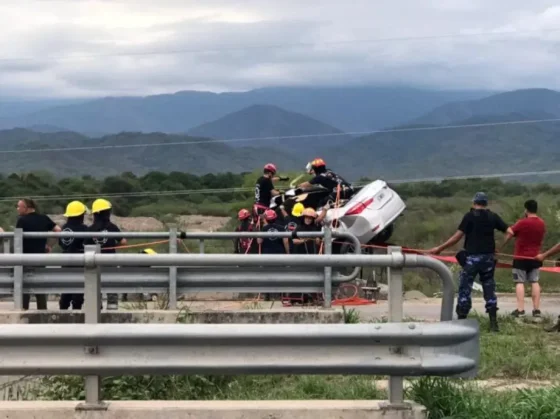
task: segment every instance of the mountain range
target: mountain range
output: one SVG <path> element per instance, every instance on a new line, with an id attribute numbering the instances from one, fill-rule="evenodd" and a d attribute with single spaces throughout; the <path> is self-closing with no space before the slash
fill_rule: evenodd
<path id="1" fill-rule="evenodd" d="M 544 89 L 527 89 L 490 95 L 481 99 L 456 101 L 430 109 L 426 113 L 396 125 L 385 131 L 363 136 L 343 132 L 342 128 L 311 116 L 269 104 L 250 105 L 194 127 L 181 134 L 129 132 L 93 138 L 71 131 L 59 124 L 32 125 L 30 129 L 13 129 L 0 131 L 0 166 L 3 173 L 45 169 L 61 176 L 87 175 L 102 176 L 130 171 L 141 174 L 153 170 L 190 172 L 194 174 L 248 171 L 274 161 L 282 171 L 301 170 L 312 158 L 322 156 L 330 166 L 345 177 L 354 180 L 364 176 L 391 179 L 403 179 L 472 174 L 477 175 L 500 172 L 542 171 L 555 169 L 559 156 L 560 123 L 556 121 L 534 122 L 560 118 L 560 93 Z M 258 141 L 237 141 L 237 139 L 262 138 Z M 300 138 L 282 139 L 287 136 Z"/>
<path id="2" fill-rule="evenodd" d="M 314 87 L 266 88 L 243 92 L 219 93 L 188 91 L 143 97 L 110 97 L 43 108 L 34 110 L 28 113 L 3 117 L 0 111 L 0 129 L 49 125 L 89 135 L 113 134 L 125 131 L 146 132 L 184 133 L 196 127 L 253 105 L 274 105 L 289 111 L 303 114 L 345 131 L 368 131 L 404 123 L 420 116 L 436 107 L 452 101 L 470 100 L 487 96 L 490 92 L 474 91 L 436 91 L 399 87 L 334 87 L 328 88 Z"/>

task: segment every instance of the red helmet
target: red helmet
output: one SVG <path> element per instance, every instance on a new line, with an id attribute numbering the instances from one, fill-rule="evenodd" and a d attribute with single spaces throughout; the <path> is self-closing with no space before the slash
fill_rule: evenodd
<path id="1" fill-rule="evenodd" d="M 273 221 L 276 220 L 277 216 L 276 212 L 274 210 L 270 209 L 269 209 L 264 212 L 264 214 L 265 220 L 269 221 Z"/>
<path id="2" fill-rule="evenodd" d="M 269 163 L 264 166 L 264 171 L 267 171 L 273 173 L 271 174 L 275 174 L 277 171 L 277 169 L 275 165 L 271 163 Z"/>
<path id="3" fill-rule="evenodd" d="M 247 209 L 241 209 L 238 213 L 238 219 L 240 220 L 244 220 L 250 217 L 251 214 L 250 213 Z"/>

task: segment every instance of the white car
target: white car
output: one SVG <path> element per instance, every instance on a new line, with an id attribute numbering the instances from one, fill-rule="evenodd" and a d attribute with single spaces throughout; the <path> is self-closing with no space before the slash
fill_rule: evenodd
<path id="1" fill-rule="evenodd" d="M 359 188 L 355 188 L 355 193 L 349 200 L 340 202 L 340 207 L 329 209 L 324 222 L 335 226 L 334 231 L 347 232 L 357 237 L 361 244 L 386 243 L 391 237 L 396 219 L 404 212 L 406 205 L 399 195 L 387 185 L 385 181 L 377 180 Z M 301 191 L 294 189 L 290 189 L 280 196 L 273 198 L 270 207 L 276 209 L 282 202 L 289 214 L 295 202 L 301 202 L 307 207 L 317 208 L 317 203 L 331 192 L 322 187 L 314 187 Z"/>

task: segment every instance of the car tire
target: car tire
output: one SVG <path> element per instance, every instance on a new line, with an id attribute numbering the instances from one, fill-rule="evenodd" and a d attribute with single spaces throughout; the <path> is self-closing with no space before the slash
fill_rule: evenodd
<path id="1" fill-rule="evenodd" d="M 394 229 L 394 224 L 391 224 L 374 237 L 368 244 L 376 245 L 381 244 L 383 244 L 389 241 L 393 233 Z"/>

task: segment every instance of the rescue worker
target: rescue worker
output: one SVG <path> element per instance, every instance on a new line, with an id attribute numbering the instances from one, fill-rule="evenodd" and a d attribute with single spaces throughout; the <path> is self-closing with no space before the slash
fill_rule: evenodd
<path id="1" fill-rule="evenodd" d="M 321 227 L 316 224 L 317 212 L 312 208 L 307 208 L 302 211 L 302 221 L 295 231 L 296 233 L 296 237 L 293 240 L 293 253 L 298 254 L 318 254 L 320 249 L 321 239 L 319 238 L 303 238 L 297 237 L 298 232 L 317 232 L 321 231 Z M 312 293 L 288 293 L 288 298 L 292 304 L 298 301 L 303 304 L 307 304 L 315 301 L 316 303 L 320 298 L 320 294 Z"/>
<path id="2" fill-rule="evenodd" d="M 334 202 L 338 199 L 349 199 L 354 192 L 351 184 L 339 175 L 327 168 L 324 160 L 320 158 L 316 158 L 310 163 L 306 167 L 308 173 L 314 175 L 312 179 L 299 185 L 300 189 L 308 188 L 314 185 L 320 185 L 330 191 L 330 194 L 318 202 L 317 209 L 323 209 L 317 219 L 318 223 L 322 222 L 329 208 L 329 203 Z"/>
<path id="3" fill-rule="evenodd" d="M 81 201 L 72 201 L 67 205 L 65 213 L 66 221 L 62 228 L 62 232 L 86 232 L 88 228 L 83 221 L 88 209 Z M 84 238 L 60 237 L 59 244 L 63 253 L 75 254 L 84 252 Z M 64 310 L 69 309 L 71 304 L 73 310 L 81 310 L 84 302 L 84 293 L 80 294 L 62 294 L 59 301 L 59 309 Z"/>
<path id="4" fill-rule="evenodd" d="M 112 206 L 110 202 L 104 199 L 96 199 L 92 205 L 92 211 L 94 218 L 93 224 L 88 229 L 88 231 L 105 233 L 110 232 L 118 233 L 122 231 L 114 224 L 111 221 Z M 116 253 L 116 246 L 123 246 L 127 244 L 127 240 L 123 238 L 93 237 L 85 240 L 84 244 L 88 245 L 91 244 L 100 245 L 101 249 L 101 253 Z M 107 294 L 107 310 L 114 310 L 118 309 L 118 294 Z"/>
<path id="5" fill-rule="evenodd" d="M 285 231 L 292 232 L 296 230 L 301 223 L 302 213 L 305 207 L 300 203 L 296 203 L 292 209 L 291 215 L 288 215 L 283 206 L 281 208 L 284 217 Z M 289 250 L 292 254 L 294 250 L 293 244 L 293 240 L 288 238 L 289 246 Z"/>
<path id="6" fill-rule="evenodd" d="M 260 244 L 262 254 L 289 254 L 289 242 L 287 238 L 272 237 L 270 238 L 257 238 L 259 246 Z M 261 229 L 261 231 L 271 233 L 284 231 L 283 226 L 277 224 L 277 215 L 275 211 L 271 209 L 269 209 L 264 212 L 263 216 L 264 222 L 263 220 L 264 225 Z M 264 301 L 270 301 L 272 296 L 268 292 L 264 296 Z"/>
<path id="7" fill-rule="evenodd" d="M 294 253 L 299 254 L 318 254 L 321 241 L 321 238 L 299 238 L 297 237 L 293 239 L 294 247 Z M 296 228 L 296 236 L 298 232 L 317 232 L 321 231 L 321 227 L 316 224 L 315 221 L 317 217 L 316 211 L 312 208 L 306 208 L 302 214 L 303 222 Z"/>
<path id="8" fill-rule="evenodd" d="M 257 253 L 257 243 L 255 239 L 251 238 L 234 238 L 234 253 L 239 254 L 244 254 Z M 252 223 L 251 214 L 248 209 L 241 209 L 238 214 L 239 225 L 236 227 L 235 232 L 252 232 L 254 229 L 254 224 Z"/>
<path id="9" fill-rule="evenodd" d="M 279 177 L 275 176 L 277 171 L 276 165 L 269 163 L 264 166 L 263 175 L 257 181 L 255 187 L 255 194 L 254 213 L 255 219 L 264 213 L 270 206 L 271 201 L 273 197 L 279 195 L 280 193 L 274 186 L 273 182 L 278 180 L 285 181 L 290 179 L 287 177 Z"/>
<path id="10" fill-rule="evenodd" d="M 289 254 L 289 243 L 287 238 L 272 237 L 264 239 L 259 237 L 258 242 L 261 246 L 261 252 L 264 254 Z M 277 213 L 269 208 L 263 215 L 264 221 L 264 225 L 261 230 L 263 232 L 280 232 L 284 231 L 284 227 L 276 223 L 277 219 Z"/>
<path id="11" fill-rule="evenodd" d="M 466 319 L 472 306 L 471 293 L 475 277 L 478 275 L 483 289 L 483 294 L 486 304 L 486 310 L 490 319 L 490 330 L 498 333 L 497 313 L 498 309 L 497 305 L 496 286 L 494 275 L 496 264 L 495 254 L 496 250 L 495 241 L 495 229 L 506 234 L 508 226 L 499 215 L 488 209 L 488 196 L 482 192 L 478 192 L 473 199 L 473 205 L 471 209 L 463 218 L 455 234 L 443 244 L 428 251 L 432 254 L 438 254 L 457 243 L 464 237 L 464 249 L 457 254 L 457 259 L 462 266 L 456 311 L 459 319 Z"/>

